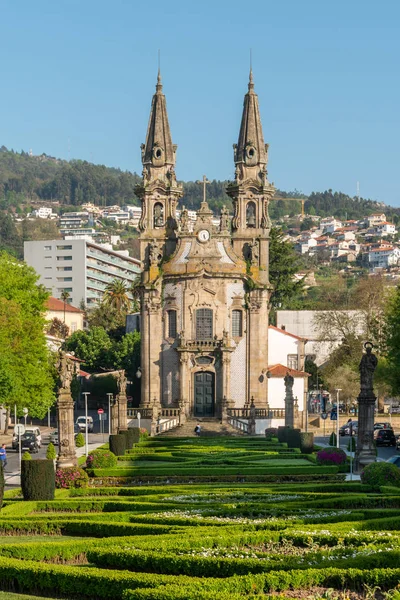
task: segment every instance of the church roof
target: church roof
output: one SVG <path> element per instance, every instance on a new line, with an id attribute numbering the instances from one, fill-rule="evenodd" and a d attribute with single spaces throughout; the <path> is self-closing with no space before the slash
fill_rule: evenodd
<path id="1" fill-rule="evenodd" d="M 291 337 L 301 341 L 307 341 L 307 339 L 306 338 L 300 337 L 285 330 L 272 325 L 269 325 L 269 329 L 271 329 L 283 334 Z"/>
<path id="2" fill-rule="evenodd" d="M 245 162 L 246 154 L 250 148 L 254 148 L 257 154 L 255 162 L 259 164 L 267 164 L 267 154 L 265 146 L 259 108 L 258 97 L 254 90 L 254 86 L 252 70 L 250 71 L 248 90 L 244 98 L 244 102 L 241 125 L 239 135 L 236 151 L 236 163 Z"/>
<path id="3" fill-rule="evenodd" d="M 303 377 L 301 378 L 312 376 L 308 373 L 303 371 L 292 369 L 284 365 L 280 364 L 277 364 L 268 366 L 269 377 L 273 377 L 282 378 L 288 374 L 294 377 Z"/>
<path id="4" fill-rule="evenodd" d="M 162 164 L 157 164 L 158 167 L 164 164 L 175 165 L 175 149 L 172 143 L 171 133 L 168 119 L 165 96 L 162 92 L 161 74 L 159 70 L 157 79 L 156 92 L 153 96 L 151 109 L 146 139 L 143 150 L 143 164 L 152 163 L 155 157 Z M 159 148 L 161 154 L 155 154 Z"/>

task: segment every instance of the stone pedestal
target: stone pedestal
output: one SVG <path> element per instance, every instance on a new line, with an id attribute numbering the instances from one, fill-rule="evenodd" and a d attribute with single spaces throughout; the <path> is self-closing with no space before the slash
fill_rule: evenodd
<path id="1" fill-rule="evenodd" d="M 69 389 L 62 389 L 59 392 L 57 403 L 58 423 L 59 451 L 56 464 L 57 468 L 66 467 L 77 466 L 77 460 L 75 447 L 74 424 L 74 403 L 71 395 Z"/>
<path id="2" fill-rule="evenodd" d="M 128 429 L 127 414 L 127 397 L 125 392 L 121 392 L 118 396 L 117 400 L 118 414 L 118 434 L 122 431 L 126 431 Z"/>
<path id="3" fill-rule="evenodd" d="M 113 435 L 118 433 L 119 425 L 119 412 L 118 399 L 116 399 L 116 400 L 111 406 L 111 434 L 114 434 Z"/>
<path id="4" fill-rule="evenodd" d="M 358 398 L 358 435 L 356 452 L 355 457 L 355 471 L 360 472 L 367 465 L 376 461 L 376 451 L 374 445 L 374 438 L 373 434 L 374 428 L 374 414 L 376 398 L 372 391 L 364 391 L 362 390 Z"/>
<path id="5" fill-rule="evenodd" d="M 286 391 L 285 402 L 285 426 L 293 428 L 295 424 L 294 421 L 294 401 L 293 394 L 291 389 L 290 389 Z"/>

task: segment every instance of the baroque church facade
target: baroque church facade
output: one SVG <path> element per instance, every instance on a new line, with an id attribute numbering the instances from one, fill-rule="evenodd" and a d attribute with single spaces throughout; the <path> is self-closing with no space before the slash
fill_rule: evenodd
<path id="1" fill-rule="evenodd" d="M 146 140 L 142 147 L 143 180 L 136 190 L 142 205 L 142 216 L 139 224 L 142 270 L 141 293 L 141 359 L 142 381 L 141 407 L 154 409 L 180 407 L 182 417 L 221 417 L 225 409 L 249 406 L 252 402 L 259 408 L 267 408 L 268 306 L 270 289 L 268 268 L 270 221 L 267 208 L 275 190 L 267 178 L 268 146 L 264 142 L 258 101 L 251 72 L 245 97 L 238 141 L 234 146 L 235 179 L 226 187 L 233 204 L 233 215 L 224 207 L 218 217 L 218 226 L 206 200 L 206 181 L 204 176 L 203 200 L 193 228 L 189 222 L 187 210 L 183 207 L 177 219 L 177 205 L 183 194 L 182 186 L 177 182 L 175 171 L 177 146 L 172 143 L 165 98 L 159 73 L 152 103 Z"/>

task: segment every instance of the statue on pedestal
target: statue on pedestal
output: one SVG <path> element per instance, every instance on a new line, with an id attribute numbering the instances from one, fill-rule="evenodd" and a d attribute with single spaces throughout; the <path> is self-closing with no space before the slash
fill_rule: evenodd
<path id="1" fill-rule="evenodd" d="M 365 352 L 362 357 L 359 367 L 360 377 L 360 393 L 358 397 L 358 436 L 355 463 L 356 470 L 360 471 L 367 465 L 376 461 L 376 454 L 374 444 L 374 422 L 376 397 L 373 390 L 373 381 L 374 373 L 378 363 L 377 357 L 372 353 L 373 345 L 370 341 L 364 344 Z"/>
<path id="2" fill-rule="evenodd" d="M 74 403 L 71 394 L 71 383 L 76 372 L 76 364 L 70 355 L 63 351 L 59 351 L 57 366 L 59 377 L 59 389 L 57 403 L 58 425 L 59 447 L 59 453 L 57 459 L 57 467 L 68 467 L 77 465 L 77 461 L 75 447 L 74 422 Z"/>
<path id="3" fill-rule="evenodd" d="M 290 375 L 288 370 L 285 376 L 284 380 L 285 386 L 285 426 L 294 427 L 294 401 L 293 392 L 294 378 Z"/>

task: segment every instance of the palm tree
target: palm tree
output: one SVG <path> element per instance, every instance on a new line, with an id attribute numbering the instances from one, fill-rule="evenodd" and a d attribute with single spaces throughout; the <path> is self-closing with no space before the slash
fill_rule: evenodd
<path id="1" fill-rule="evenodd" d="M 130 290 L 133 297 L 133 311 L 135 312 L 139 312 L 140 310 L 140 296 L 141 276 L 139 275 L 138 274 L 131 284 L 131 286 Z"/>
<path id="2" fill-rule="evenodd" d="M 123 312 L 127 313 L 130 309 L 131 302 L 128 296 L 128 290 L 125 281 L 116 278 L 108 284 L 105 289 L 103 299 L 104 304 L 115 310 L 119 312 Z"/>
<path id="3" fill-rule="evenodd" d="M 70 296 L 70 294 L 67 290 L 63 290 L 61 294 L 61 299 L 63 300 L 64 304 L 64 322 L 65 324 L 66 312 L 66 303 Z"/>

